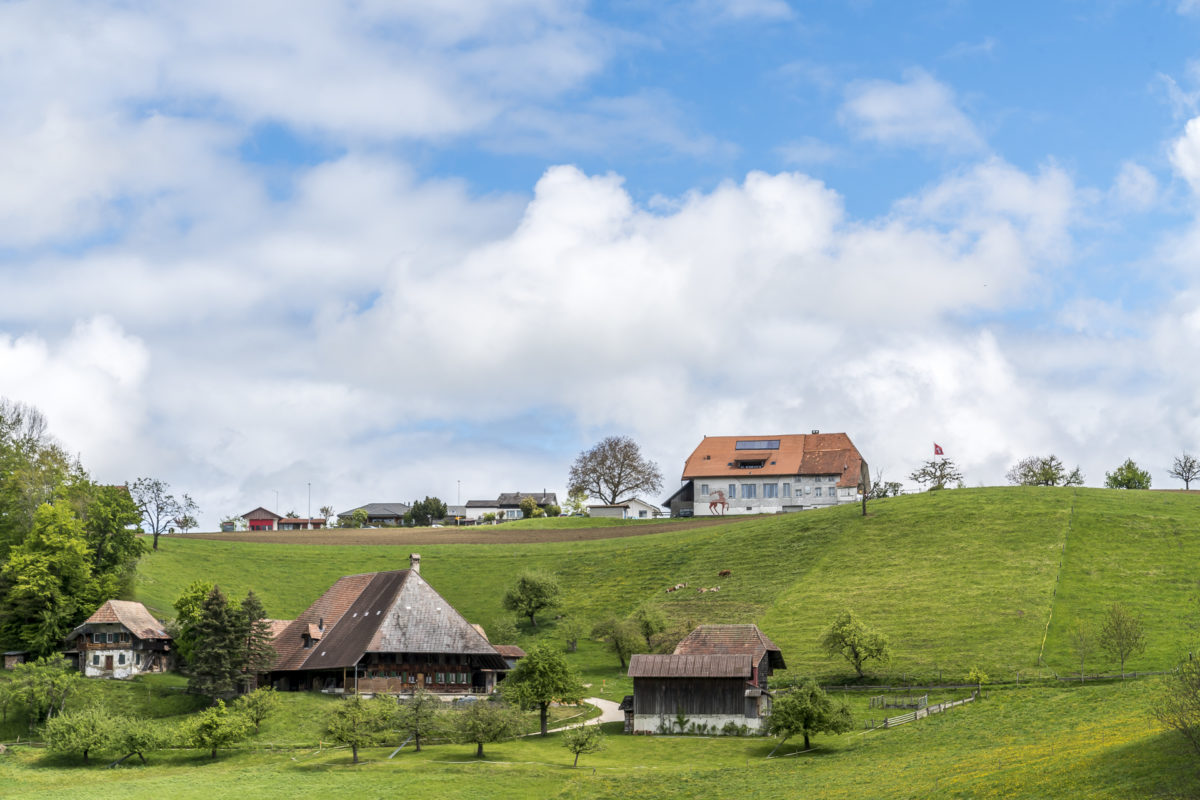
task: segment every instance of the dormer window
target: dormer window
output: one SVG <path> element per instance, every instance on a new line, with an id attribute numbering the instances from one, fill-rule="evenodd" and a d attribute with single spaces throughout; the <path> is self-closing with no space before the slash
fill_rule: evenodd
<path id="1" fill-rule="evenodd" d="M 763 468 L 765 464 L 765 458 L 739 458 L 734 463 L 737 469 L 756 469 Z"/>

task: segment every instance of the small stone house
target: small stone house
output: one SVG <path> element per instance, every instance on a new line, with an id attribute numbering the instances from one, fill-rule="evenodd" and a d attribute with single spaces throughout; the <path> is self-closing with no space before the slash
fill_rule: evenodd
<path id="1" fill-rule="evenodd" d="M 164 672 L 170 670 L 172 639 L 163 626 L 141 603 L 131 601 L 109 600 L 66 637 L 67 654 L 75 656 L 79 669 L 88 677 L 127 679 L 148 672 Z"/>

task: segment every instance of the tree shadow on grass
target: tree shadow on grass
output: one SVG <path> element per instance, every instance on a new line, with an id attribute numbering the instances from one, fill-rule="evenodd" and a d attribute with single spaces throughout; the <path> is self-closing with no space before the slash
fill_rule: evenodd
<path id="1" fill-rule="evenodd" d="M 1188 745 L 1181 735 L 1173 731 L 1161 731 L 1147 738 L 1111 748 L 1092 758 L 1086 773 L 1095 777 L 1098 788 L 1118 791 L 1128 797 L 1138 796 L 1158 798 L 1200 798 L 1200 755 Z"/>

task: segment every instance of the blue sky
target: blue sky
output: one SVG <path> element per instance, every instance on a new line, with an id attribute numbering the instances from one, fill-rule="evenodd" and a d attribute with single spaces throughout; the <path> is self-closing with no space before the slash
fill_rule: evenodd
<path id="1" fill-rule="evenodd" d="M 519 0 L 391 3 L 217 2 L 206 7 L 62 1 L 0 4 L 0 280 L 0 394 L 40 406 L 57 434 L 104 481 L 159 475 L 199 499 L 206 523 L 269 501 L 298 508 L 311 481 L 315 504 L 337 507 L 434 495 L 480 497 L 527 488 L 563 490 L 569 460 L 603 434 L 632 434 L 663 467 L 669 494 L 686 455 L 702 435 L 845 430 L 889 480 L 904 477 L 938 440 L 975 484 L 995 484 L 1019 457 L 1054 452 L 1099 486 L 1104 472 L 1132 455 L 1165 487 L 1172 455 L 1200 448 L 1200 381 L 1189 368 L 1200 324 L 1196 191 L 1200 183 L 1200 2 L 901 3 L 696 0 L 654 4 Z"/>

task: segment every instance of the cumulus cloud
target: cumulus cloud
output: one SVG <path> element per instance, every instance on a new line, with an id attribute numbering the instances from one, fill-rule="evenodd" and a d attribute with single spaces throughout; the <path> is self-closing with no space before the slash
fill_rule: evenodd
<path id="1" fill-rule="evenodd" d="M 1170 153 L 1171 162 L 1178 174 L 1185 179 L 1195 192 L 1200 190 L 1200 116 L 1187 121 L 1183 135 L 1176 139 L 1171 148 Z"/>
<path id="2" fill-rule="evenodd" d="M 972 122 L 959 108 L 952 89 L 923 70 L 915 69 L 907 72 L 903 82 L 874 80 L 855 82 L 848 87 L 845 102 L 840 112 L 842 120 L 858 137 L 891 146 L 942 147 L 958 152 L 978 151 L 984 148 L 984 141 Z"/>

